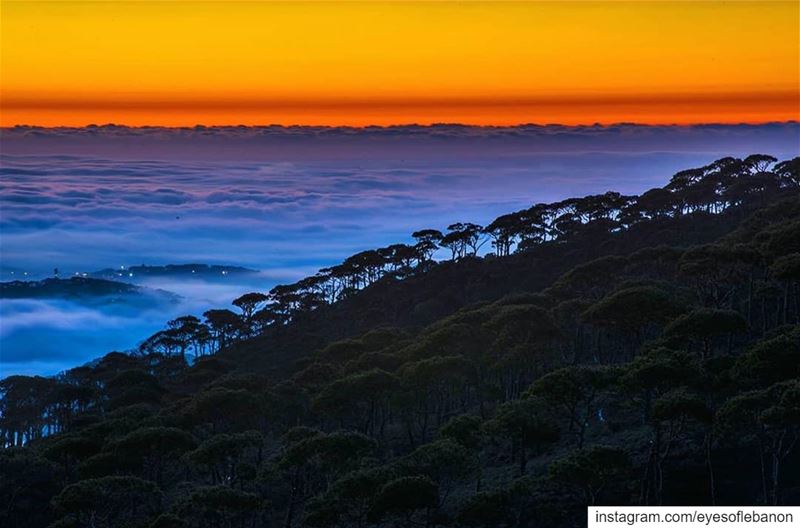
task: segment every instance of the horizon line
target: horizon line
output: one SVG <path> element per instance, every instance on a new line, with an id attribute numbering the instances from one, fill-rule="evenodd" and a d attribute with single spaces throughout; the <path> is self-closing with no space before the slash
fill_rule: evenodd
<path id="1" fill-rule="evenodd" d="M 477 124 L 457 121 L 449 122 L 445 121 L 428 123 L 410 122 L 391 124 L 375 124 L 357 125 L 335 124 L 285 124 L 275 123 L 253 124 L 232 123 L 226 124 L 162 125 L 157 124 L 133 125 L 112 122 L 98 123 L 89 123 L 85 125 L 48 125 L 28 124 L 0 125 L 0 130 L 29 129 L 58 130 L 71 129 L 75 130 L 91 128 L 162 129 L 175 130 L 229 128 L 249 129 L 272 128 L 316 128 L 339 129 L 371 129 L 457 127 L 490 129 L 531 127 L 604 128 L 618 126 L 657 127 L 685 127 L 710 126 L 759 126 L 800 124 L 800 120 L 794 118 L 783 120 L 745 121 L 703 121 L 680 123 L 682 122 L 657 122 L 651 123 L 631 121 L 615 121 L 568 124 L 556 122 L 533 122 L 529 121 L 512 124 Z"/>

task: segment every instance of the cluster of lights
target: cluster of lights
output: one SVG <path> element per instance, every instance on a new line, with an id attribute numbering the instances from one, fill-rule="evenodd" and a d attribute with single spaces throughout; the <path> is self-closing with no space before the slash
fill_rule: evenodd
<path id="1" fill-rule="evenodd" d="M 122 277 L 126 276 L 126 268 L 123 264 L 119 266 L 119 271 L 114 274 L 118 277 Z M 74 276 L 79 277 L 88 277 L 88 272 L 74 272 Z M 227 276 L 230 272 L 227 270 L 222 270 L 221 273 L 222 276 Z M 128 277 L 133 277 L 135 273 L 128 271 L 127 274 Z M 28 272 L 26 271 L 21 274 L 28 277 Z M 10 274 L 12 275 L 16 275 L 16 271 L 11 271 Z M 196 270 L 192 269 L 191 272 L 192 274 L 196 274 Z"/>

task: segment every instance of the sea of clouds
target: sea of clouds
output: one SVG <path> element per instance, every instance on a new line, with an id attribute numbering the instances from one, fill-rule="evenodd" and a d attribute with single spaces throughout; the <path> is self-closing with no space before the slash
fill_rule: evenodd
<path id="1" fill-rule="evenodd" d="M 632 125 L 581 127 L 547 126 L 485 128 L 448 125 L 357 129 L 312 127 L 134 128 L 109 126 L 74 129 L 15 128 L 2 130 L 3 147 L 0 162 L 0 271 L 3 281 L 27 272 L 29 277 L 44 277 L 58 267 L 62 275 L 120 266 L 197 262 L 249 266 L 263 271 L 258 278 L 242 283 L 177 282 L 149 284 L 181 294 L 183 301 L 173 305 L 131 309 L 87 306 L 61 300 L 0 301 L 0 376 L 21 372 L 51 374 L 112 350 L 131 348 L 171 317 L 226 304 L 240 293 L 302 278 L 357 251 L 397 242 L 408 242 L 411 231 L 430 227 L 442 229 L 454 221 L 488 222 L 498 215 L 539 202 L 612 190 L 635 194 L 665 183 L 676 170 L 704 164 L 723 156 L 764 152 L 784 159 L 798 155 L 800 124 L 787 123 L 762 125 L 712 125 L 693 127 L 648 127 Z"/>

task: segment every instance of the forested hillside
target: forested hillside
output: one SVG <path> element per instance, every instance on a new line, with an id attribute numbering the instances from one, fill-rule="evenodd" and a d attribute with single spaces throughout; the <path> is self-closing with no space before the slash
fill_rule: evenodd
<path id="1" fill-rule="evenodd" d="M 486 227 L 463 222 L 413 233 L 414 242 L 362 252 L 295 284 L 245 294 L 225 308 L 176 319 L 130 354 L 112 352 L 91 366 L 78 367 L 53 378 L 12 376 L 0 381 L 0 525 L 78 527 L 571 527 L 585 524 L 585 505 L 800 504 L 800 158 L 781 162 L 762 154 L 742 159 L 727 158 L 674 175 L 667 185 L 633 197 L 612 193 L 538 205 L 500 217 Z"/>

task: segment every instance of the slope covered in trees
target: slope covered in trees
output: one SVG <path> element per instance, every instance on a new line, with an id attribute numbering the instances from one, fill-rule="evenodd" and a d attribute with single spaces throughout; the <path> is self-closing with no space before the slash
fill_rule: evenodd
<path id="1" fill-rule="evenodd" d="M 601 195 L 542 205 L 500 217 L 486 227 L 460 222 L 443 233 L 430 229 L 414 233 L 415 242 L 364 252 L 299 283 L 246 294 L 234 301 L 235 310 L 220 309 L 175 319 L 132 354 L 110 353 L 92 367 L 75 368 L 53 379 L 13 376 L 1 381 L 0 524 L 7 526 L 278 526 L 289 527 L 448 526 L 581 527 L 587 504 L 797 504 L 800 497 L 800 159 L 782 162 L 757 154 L 744 160 L 729 158 L 676 174 L 667 186 L 637 196 Z M 433 260 L 442 247 L 449 259 Z"/>

